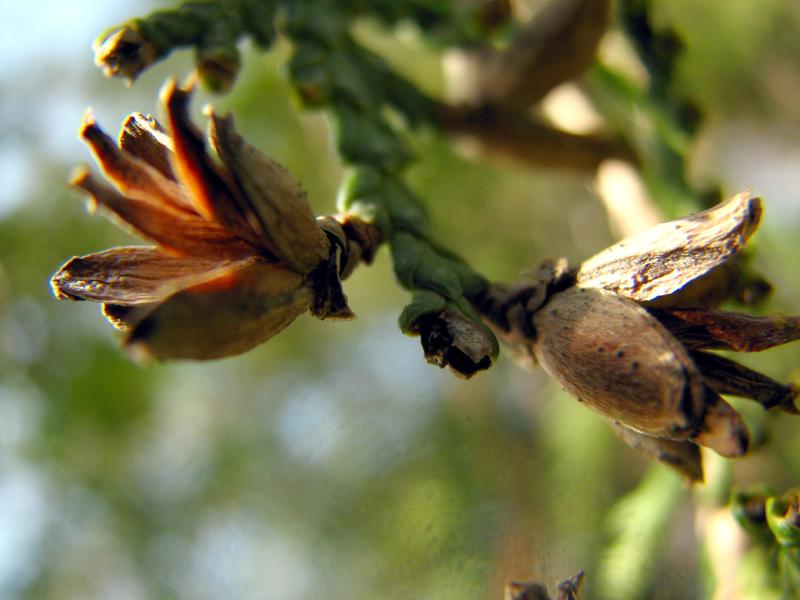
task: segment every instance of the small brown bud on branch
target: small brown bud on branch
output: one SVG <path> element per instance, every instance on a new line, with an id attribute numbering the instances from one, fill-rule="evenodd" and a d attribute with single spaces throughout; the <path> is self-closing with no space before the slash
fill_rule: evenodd
<path id="1" fill-rule="evenodd" d="M 121 77 L 131 83 L 145 70 L 160 58 L 160 53 L 155 45 L 143 35 L 139 30 L 129 26 L 124 26 L 100 38 L 95 44 L 95 64 L 103 69 L 105 75 L 109 77 Z"/>

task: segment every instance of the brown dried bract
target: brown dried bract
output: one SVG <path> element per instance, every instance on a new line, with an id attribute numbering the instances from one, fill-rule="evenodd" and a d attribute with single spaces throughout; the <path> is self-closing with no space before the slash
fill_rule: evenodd
<path id="1" fill-rule="evenodd" d="M 699 482 L 703 480 L 703 472 L 700 451 L 697 445 L 689 441 L 674 440 L 647 435 L 632 429 L 617 422 L 611 422 L 612 429 L 625 443 L 647 456 L 665 463 L 677 471 L 689 482 Z"/>
<path id="2" fill-rule="evenodd" d="M 674 293 L 726 261 L 742 247 L 757 228 L 762 212 L 760 199 L 743 192 L 726 202 L 708 210 L 680 219 L 661 224 L 619 242 L 582 263 L 576 277 L 578 286 L 603 288 L 638 301 L 648 301 Z"/>
<path id="3" fill-rule="evenodd" d="M 495 350 L 491 335 L 481 323 L 477 324 L 460 312 L 448 307 L 440 312 L 421 317 L 414 326 L 419 333 L 426 360 L 440 368 L 449 367 L 459 376 L 468 378 L 480 371 L 487 369 L 491 366 Z"/>

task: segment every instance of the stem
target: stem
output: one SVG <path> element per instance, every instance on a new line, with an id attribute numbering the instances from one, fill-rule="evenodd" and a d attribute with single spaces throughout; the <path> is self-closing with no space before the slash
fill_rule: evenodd
<path id="1" fill-rule="evenodd" d="M 339 191 L 338 209 L 373 224 L 390 247 L 396 277 L 403 286 L 414 293 L 413 301 L 404 311 L 400 321 L 402 330 L 413 335 L 419 334 L 428 360 L 440 366 L 450 366 L 459 374 L 468 376 L 489 366 L 495 358 L 498 348 L 496 339 L 471 308 L 467 297 L 479 293 L 487 284 L 486 279 L 471 269 L 465 261 L 433 239 L 428 215 L 423 203 L 404 182 L 404 171 L 413 158 L 404 137 L 386 116 L 386 107 L 397 109 L 412 126 L 429 116 L 432 102 L 413 86 L 392 72 L 380 58 L 360 46 L 350 35 L 350 22 L 343 18 L 335 2 L 295 2 L 285 4 L 287 34 L 295 46 L 290 65 L 290 75 L 303 100 L 312 107 L 327 107 L 333 114 L 339 154 L 353 168 Z"/>
<path id="2" fill-rule="evenodd" d="M 578 135 L 559 130 L 533 120 L 523 114 L 489 105 L 477 107 L 454 107 L 441 104 L 436 106 L 434 121 L 439 128 L 449 134 L 464 135 L 475 140 L 490 154 L 512 159 L 527 167 L 565 168 L 593 173 L 603 161 L 610 159 L 620 159 L 635 165 L 639 161 L 631 148 L 620 140 L 612 140 L 592 135 Z"/>

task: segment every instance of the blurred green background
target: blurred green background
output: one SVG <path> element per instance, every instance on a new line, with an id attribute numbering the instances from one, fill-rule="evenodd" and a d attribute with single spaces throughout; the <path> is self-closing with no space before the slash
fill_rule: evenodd
<path id="1" fill-rule="evenodd" d="M 695 530 L 714 490 L 689 491 L 668 470 L 651 464 L 618 441 L 601 419 L 564 394 L 540 371 L 524 372 L 505 356 L 488 372 L 465 382 L 424 363 L 418 340 L 402 336 L 395 323 L 408 295 L 395 285 L 385 248 L 373 267 L 359 269 L 345 287 L 358 321 L 334 324 L 303 317 L 277 338 L 244 356 L 207 364 L 138 365 L 127 357 L 95 304 L 56 302 L 48 289 L 49 276 L 69 257 L 135 241 L 102 219 L 86 215 L 81 199 L 64 185 L 71 167 L 90 158 L 74 134 L 83 112 L 91 104 L 100 123 L 112 133 L 130 111 L 153 112 L 164 77 L 189 73 L 190 54 L 179 52 L 141 77 L 132 88 L 106 78 L 92 65 L 91 41 L 106 28 L 167 3 L 45 0 L 0 7 L 0 548 L 0 598 L 80 598 L 471 599 L 498 598 L 508 579 L 536 579 L 551 586 L 582 568 L 587 572 L 586 598 L 710 598 L 707 561 Z M 766 200 L 765 222 L 754 241 L 754 264 L 777 288 L 763 312 L 800 313 L 800 4 L 784 0 L 655 1 L 655 19 L 678 29 L 689 47 L 677 74 L 680 88 L 698 102 L 706 117 L 691 156 L 691 181 L 720 183 L 726 196 L 748 185 Z M 460 157 L 445 140 L 425 131 L 413 139 L 420 160 L 411 173 L 411 184 L 428 202 L 440 237 L 491 279 L 507 280 L 546 257 L 586 258 L 613 240 L 589 176 Z M 246 138 L 286 166 L 303 183 L 317 212 L 331 212 L 341 171 L 323 115 L 299 112 L 281 69 L 287 45 L 262 56 L 244 44 L 244 69 L 232 94 L 217 99 L 200 92 L 193 103 L 198 123 L 204 102 L 233 111 Z M 735 465 L 710 458 L 709 480 L 729 479 L 737 488 L 764 482 L 779 491 L 800 483 L 800 421 L 737 403 L 763 443 Z M 408 31 L 378 45 L 428 90 L 441 91 L 439 55 Z M 800 344 L 741 359 L 775 378 L 800 382 Z M 382 35 L 367 23 L 364 35 Z"/>

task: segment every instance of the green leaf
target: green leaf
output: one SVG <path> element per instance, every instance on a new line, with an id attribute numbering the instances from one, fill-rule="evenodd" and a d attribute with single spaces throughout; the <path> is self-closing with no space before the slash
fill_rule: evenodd
<path id="1" fill-rule="evenodd" d="M 423 242 L 419 244 L 422 249 L 420 257 L 413 279 L 413 288 L 422 288 L 434 290 L 452 300 L 462 297 L 463 291 L 459 277 L 452 268 L 450 261 L 438 254 Z"/>
<path id="2" fill-rule="evenodd" d="M 394 228 L 421 235 L 428 229 L 429 221 L 426 209 L 419 198 L 402 182 L 394 178 L 387 178 L 383 180 L 383 185 L 376 192 L 383 202 L 392 219 Z"/>
<path id="3" fill-rule="evenodd" d="M 415 275 L 423 254 L 423 247 L 419 240 L 408 233 L 398 232 L 390 239 L 395 276 L 402 285 L 408 289 L 414 289 L 416 279 Z"/>
<path id="4" fill-rule="evenodd" d="M 333 95 L 333 78 L 326 62 L 328 50 L 320 44 L 310 42 L 297 46 L 289 62 L 289 74 L 302 100 L 309 106 L 321 106 L 329 103 Z"/>
<path id="5" fill-rule="evenodd" d="M 276 12 L 275 2 L 271 0 L 247 0 L 242 2 L 242 9 L 243 25 L 248 33 L 251 35 L 256 45 L 262 49 L 266 49 L 270 47 L 275 36 L 275 10 Z"/>
<path id="6" fill-rule="evenodd" d="M 347 33 L 351 15 L 334 1 L 319 0 L 311 1 L 295 1 L 282 3 L 285 11 L 285 32 L 297 43 L 301 44 L 313 41 L 323 43 L 330 48 L 341 42 L 341 37 Z"/>
<path id="7" fill-rule="evenodd" d="M 338 104 L 335 109 L 337 135 L 340 154 L 347 162 L 369 164 L 390 172 L 395 172 L 408 165 L 411 159 L 411 153 L 405 142 L 393 131 L 387 123 L 376 114 L 365 113 L 350 105 Z"/>

